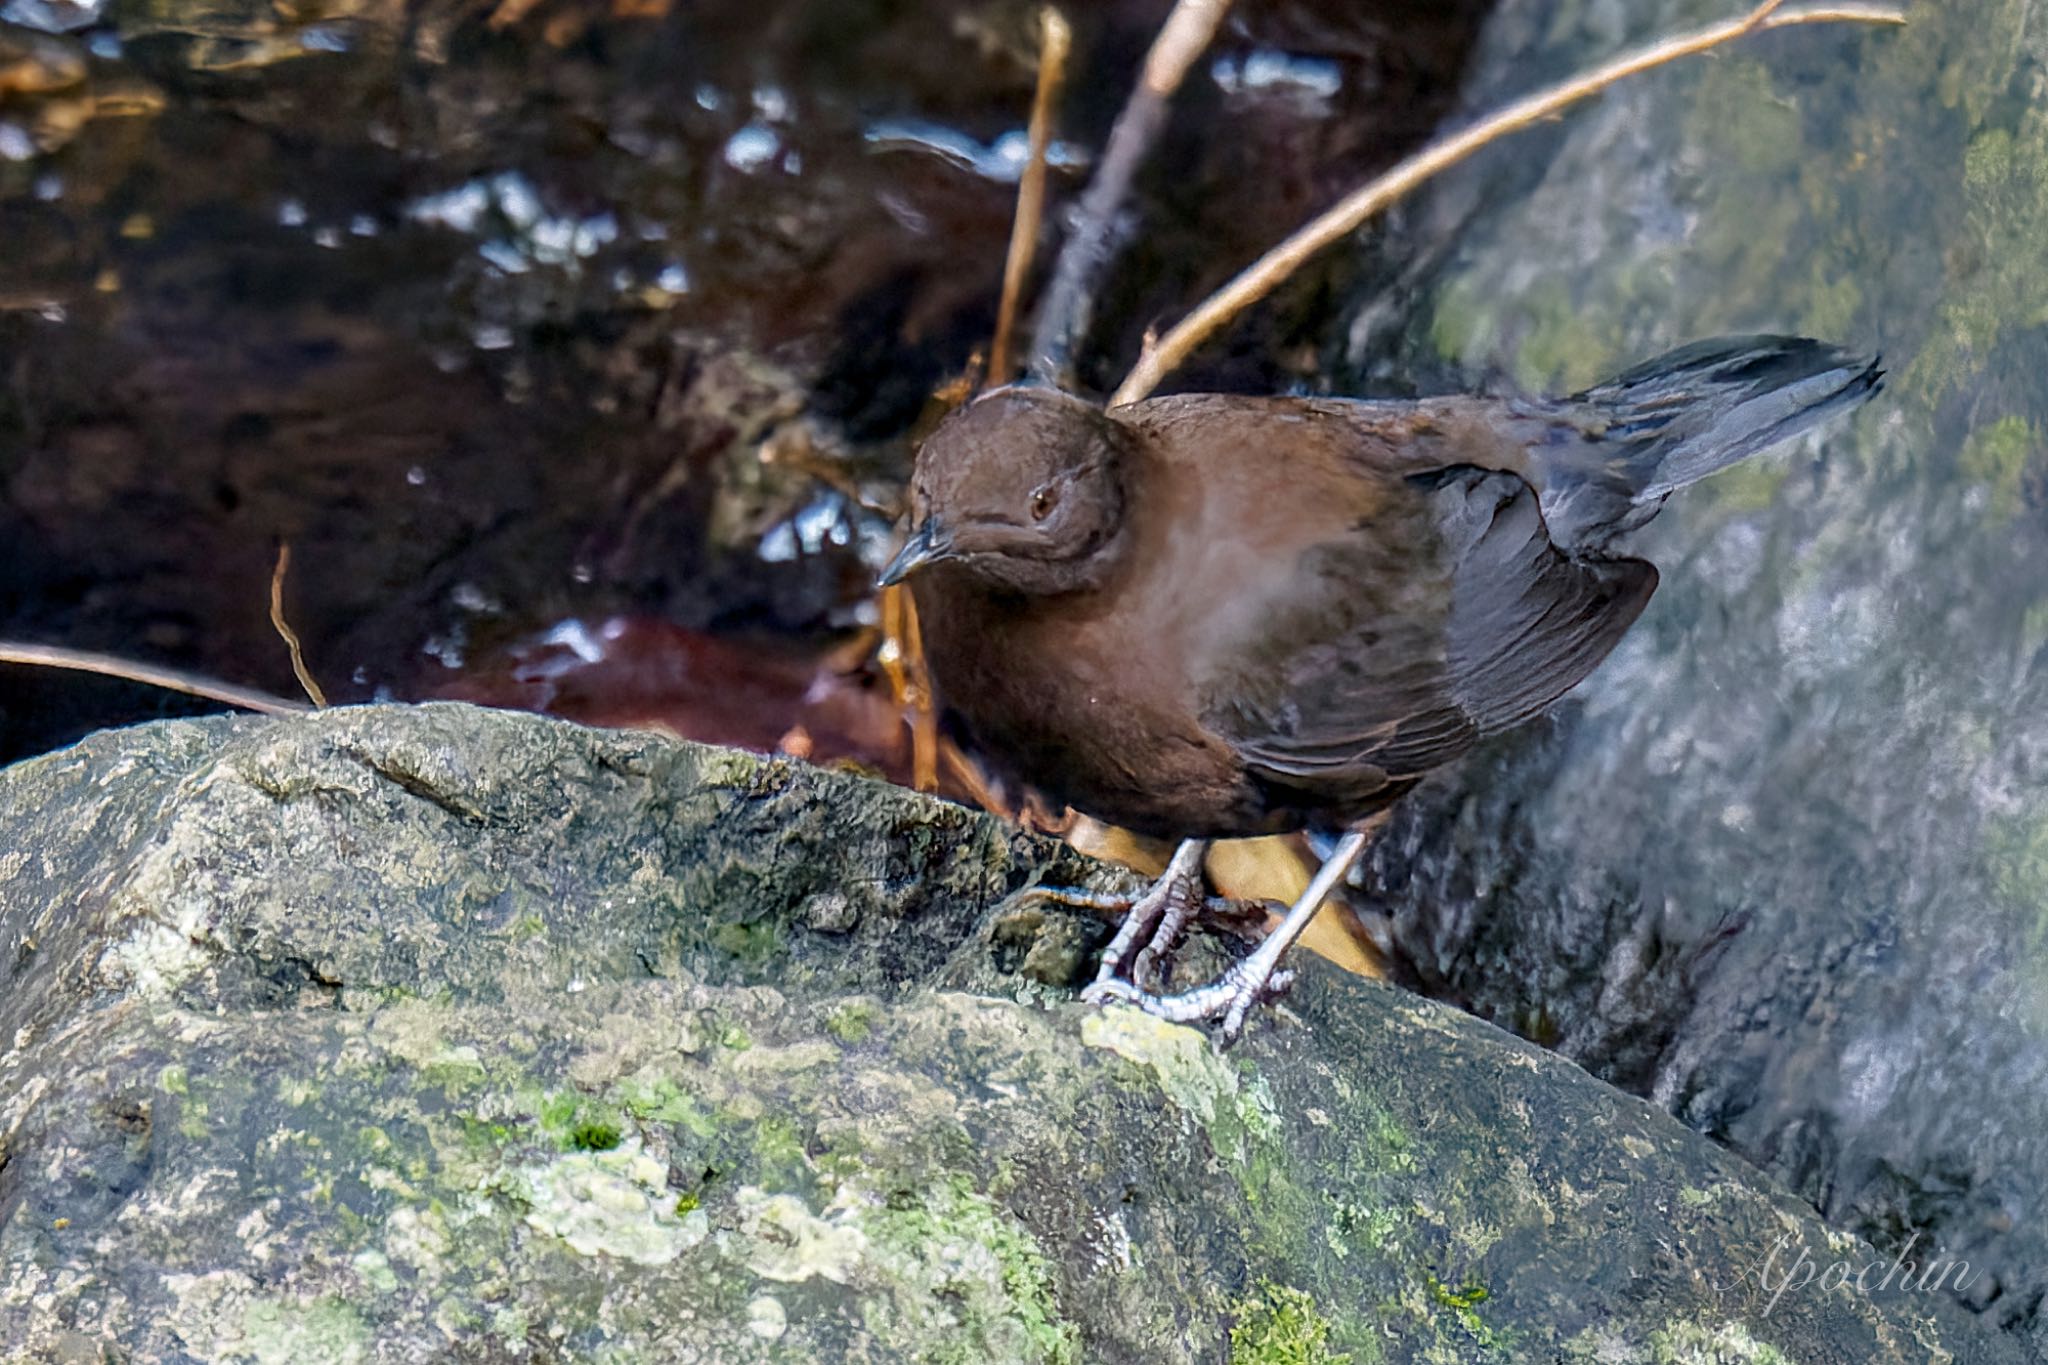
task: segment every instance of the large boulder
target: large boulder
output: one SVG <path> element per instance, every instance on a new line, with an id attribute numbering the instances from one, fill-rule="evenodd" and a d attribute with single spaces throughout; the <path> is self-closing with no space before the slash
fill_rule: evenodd
<path id="1" fill-rule="evenodd" d="M 1530 1361 L 2020 1361 L 1932 1290 L 1955 1266 L 1899 1270 L 1655 1108 L 1453 1009 L 1311 966 L 1292 1000 L 1225 1055 L 1195 1031 L 1072 1001 L 1102 924 L 1005 899 L 1039 879 L 1113 886 L 1120 875 L 966 810 L 800 764 L 451 705 L 341 710 L 289 722 L 217 718 L 104 734 L 0 777 L 0 1329 L 6 1358 L 39 1361 Z"/>
<path id="2" fill-rule="evenodd" d="M 2048 790 L 2048 584 L 2047 333 L 2048 121 L 2039 97 L 2048 39 L 2025 0 L 1913 5 L 1905 28 L 1821 25 L 1765 35 L 1621 85 L 1547 129 L 1492 151 L 1410 208 L 1409 237 L 1388 249 L 1410 272 L 1357 309 L 1352 362 L 1402 372 L 1506 373 L 1530 387 L 1565 393 L 1691 339 L 1727 332 L 1795 331 L 1886 354 L 1888 389 L 1854 419 L 1677 495 L 1638 544 L 1664 571 L 1658 595 L 1621 648 L 1553 720 L 1516 735 L 1408 803 L 1375 856 L 1371 885 L 1417 986 L 1553 1047 L 1761 1164 L 1841 1226 L 1897 1250 L 1965 1258 L 1982 1272 L 1960 1296 L 1989 1319 L 2047 1346 L 2048 1130 Z M 1629 45 L 1738 11 L 1740 5 L 1503 0 L 1469 96 L 1481 108 Z"/>

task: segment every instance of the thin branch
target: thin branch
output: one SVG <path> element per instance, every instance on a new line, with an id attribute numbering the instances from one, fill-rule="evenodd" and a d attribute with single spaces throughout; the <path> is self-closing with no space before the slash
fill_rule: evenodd
<path id="1" fill-rule="evenodd" d="M 1845 22 L 1897 25 L 1907 22 L 1903 12 L 1883 5 L 1847 4 L 1782 11 L 1783 0 L 1767 0 L 1744 17 L 1641 48 L 1585 74 L 1527 96 L 1461 132 L 1430 145 L 1343 199 L 1237 275 L 1143 353 L 1110 400 L 1111 407 L 1144 399 L 1207 338 L 1251 304 L 1267 295 L 1317 252 L 1348 235 L 1374 214 L 1487 144 L 1537 122 L 1632 75 L 1710 49 L 1758 31 L 1812 23 Z"/>
<path id="2" fill-rule="evenodd" d="M 937 705 L 924 648 L 915 600 L 906 589 L 902 601 L 904 640 L 904 657 L 913 689 L 911 709 L 913 787 L 920 792 L 935 793 L 938 789 L 939 741 Z"/>
<path id="3" fill-rule="evenodd" d="M 879 597 L 881 642 L 876 654 L 892 693 L 911 731 L 912 785 L 918 791 L 935 792 L 938 784 L 939 742 L 936 702 L 924 653 L 914 602 L 906 585 L 896 584 L 882 589 Z"/>
<path id="4" fill-rule="evenodd" d="M 288 542 L 281 541 L 271 583 L 270 596 L 270 622 L 286 644 L 296 679 L 315 707 L 324 709 L 328 704 L 324 694 L 305 663 L 300 639 L 287 622 L 283 607 L 283 588 L 290 564 L 290 547 Z"/>
<path id="5" fill-rule="evenodd" d="M 1031 370 L 1040 379 L 1056 382 L 1066 377 L 1074 348 L 1085 334 L 1098 277 L 1117 247 L 1117 220 L 1136 172 L 1164 125 L 1167 105 L 1193 63 L 1208 46 L 1228 9 L 1231 0 L 1178 0 L 1150 48 L 1143 73 L 1114 124 L 1098 170 L 1083 194 L 1040 312 L 1032 347 Z"/>
<path id="6" fill-rule="evenodd" d="M 1006 260 L 998 318 L 988 372 L 993 383 L 1006 383 L 1010 376 L 1010 351 L 1019 297 L 1031 266 L 1042 222 L 1054 98 L 1063 80 L 1072 30 L 1057 10 L 1048 5 L 1041 12 L 1041 46 L 1036 88 L 1028 127 L 1029 155 L 1020 179 L 1018 198 Z"/>
<path id="7" fill-rule="evenodd" d="M 180 670 L 152 666 L 106 654 L 12 641 L 0 641 L 0 663 L 84 672 L 160 688 L 271 716 L 295 716 L 312 710 L 307 704 Z"/>

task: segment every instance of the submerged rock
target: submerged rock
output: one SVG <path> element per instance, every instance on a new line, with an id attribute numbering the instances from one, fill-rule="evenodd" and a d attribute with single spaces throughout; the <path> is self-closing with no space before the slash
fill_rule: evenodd
<path id="1" fill-rule="evenodd" d="M 1311 966 L 1293 1001 L 1228 1055 L 1191 1030 L 1073 1003 L 1068 985 L 1104 926 L 1001 902 L 1039 878 L 1111 886 L 1117 874 L 963 809 L 799 764 L 458 706 L 341 710 L 290 722 L 218 719 L 107 733 L 0 775 L 0 1340 L 10 1360 L 1027 1361 L 2019 1361 L 1919 1283 L 1903 1286 L 1875 1253 L 1653 1108 L 1450 1008 Z"/>

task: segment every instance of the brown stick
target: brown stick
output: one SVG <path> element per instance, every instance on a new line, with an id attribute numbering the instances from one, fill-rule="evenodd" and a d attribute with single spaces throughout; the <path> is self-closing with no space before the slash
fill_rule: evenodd
<path id="1" fill-rule="evenodd" d="M 135 662 L 107 654 L 20 642 L 0 641 L 0 663 L 86 672 L 173 691 L 267 715 L 292 717 L 312 710 L 307 704 L 183 671 Z"/>
<path id="2" fill-rule="evenodd" d="M 902 600 L 902 620 L 904 635 L 904 659 L 913 690 L 911 702 L 912 754 L 913 787 L 920 792 L 935 793 L 938 789 L 939 740 L 937 706 L 924 649 L 915 601 L 906 588 Z"/>
<path id="3" fill-rule="evenodd" d="M 287 646 L 295 677 L 315 707 L 323 709 L 328 705 L 327 699 L 305 663 L 300 639 L 286 621 L 283 606 L 283 588 L 290 564 L 290 545 L 281 540 L 271 582 L 270 597 L 270 622 Z"/>
<path id="4" fill-rule="evenodd" d="M 1086 331 L 1096 280 L 1116 248 L 1116 221 L 1136 172 L 1164 124 L 1167 105 L 1193 63 L 1208 46 L 1229 7 L 1230 0 L 1178 0 L 1150 47 L 1143 73 L 1114 124 L 1100 164 L 1083 195 L 1070 232 L 1057 261 L 1035 331 L 1030 362 L 1034 376 L 1058 383 L 1070 366 L 1072 351 Z"/>
<path id="5" fill-rule="evenodd" d="M 1054 98 L 1063 79 L 1072 30 L 1057 10 L 1048 5 L 1041 12 L 1041 46 L 1036 88 L 1028 127 L 1029 155 L 1020 179 L 1018 198 L 1006 260 L 1001 297 L 988 374 L 991 382 L 1000 385 L 1010 378 L 1010 352 L 1018 301 L 1035 254 L 1042 221 Z"/>
<path id="6" fill-rule="evenodd" d="M 1758 31 L 1811 23 L 1850 22 L 1897 25 L 1907 22 L 1902 11 L 1880 5 L 1846 4 L 1781 11 L 1784 0 L 1767 0 L 1744 17 L 1637 49 L 1592 71 L 1524 97 L 1469 128 L 1426 147 L 1340 201 L 1237 275 L 1147 349 L 1112 397 L 1109 406 L 1133 403 L 1147 396 L 1207 338 L 1251 304 L 1263 298 L 1316 253 L 1355 230 L 1370 217 L 1421 184 L 1495 140 L 1533 124 L 1632 75 L 1707 50 Z"/>

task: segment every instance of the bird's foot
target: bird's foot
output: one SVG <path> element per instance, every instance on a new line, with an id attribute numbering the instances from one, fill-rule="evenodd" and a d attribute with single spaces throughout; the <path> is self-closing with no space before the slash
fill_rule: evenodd
<path id="1" fill-rule="evenodd" d="M 1227 928 L 1249 939 L 1263 929 L 1266 917 L 1265 903 L 1206 895 L 1201 864 L 1206 845 L 1197 841 L 1184 842 L 1158 880 L 1137 896 L 1038 887 L 1020 894 L 1018 901 L 1046 901 L 1125 916 L 1117 933 L 1101 954 L 1095 985 L 1122 982 L 1142 991 L 1159 989 L 1190 923 L 1198 919 Z"/>
<path id="2" fill-rule="evenodd" d="M 1275 968 L 1279 956 L 1261 951 L 1242 959 L 1209 984 L 1174 995 L 1161 995 L 1144 990 L 1126 979 L 1099 980 L 1084 991 L 1082 999 L 1094 1004 L 1127 1003 L 1169 1022 L 1188 1023 L 1220 1018 L 1219 1041 L 1227 1045 L 1238 1037 L 1252 1008 L 1279 999 L 1292 985 L 1296 974 L 1291 970 Z"/>
<path id="3" fill-rule="evenodd" d="M 1125 1002 L 1160 1018 L 1181 1024 L 1219 1018 L 1218 1043 L 1224 1046 L 1237 1039 L 1252 1008 L 1283 995 L 1295 980 L 1295 972 L 1278 967 L 1282 957 L 1300 937 L 1324 901 L 1351 870 L 1386 817 L 1383 813 L 1347 833 L 1279 924 L 1256 948 L 1210 984 L 1172 996 L 1146 990 L 1135 978 L 1100 978 L 1083 993 L 1083 999 L 1094 1003 Z"/>

